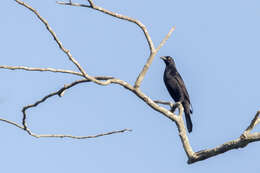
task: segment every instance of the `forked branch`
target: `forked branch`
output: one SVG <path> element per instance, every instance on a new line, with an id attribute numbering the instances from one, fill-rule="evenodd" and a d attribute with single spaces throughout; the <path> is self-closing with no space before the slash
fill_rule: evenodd
<path id="1" fill-rule="evenodd" d="M 252 121 L 249 126 L 240 137 L 236 139 L 225 143 L 217 147 L 212 149 L 208 149 L 200 151 L 197 152 L 192 155 L 188 156 L 189 160 L 188 161 L 189 164 L 199 161 L 204 160 L 217 155 L 220 154 L 221 154 L 230 150 L 247 147 L 245 146 L 248 146 L 246 145 L 252 142 L 260 141 L 260 133 L 258 132 L 257 132 L 250 134 L 251 130 L 259 123 L 259 117 L 260 111 L 258 111 L 254 117 Z"/>
<path id="2" fill-rule="evenodd" d="M 165 43 L 171 35 L 175 29 L 173 26 L 165 37 L 161 42 L 157 48 L 155 48 L 154 44 L 149 34 L 147 29 L 144 24 L 140 22 L 140 21 L 127 16 L 122 15 L 108 10 L 98 6 L 93 3 L 93 1 L 89 0 L 87 1 L 91 4 L 90 5 L 75 3 L 74 3 L 70 1 L 69 3 L 65 2 L 57 1 L 58 4 L 62 5 L 66 5 L 73 6 L 90 8 L 101 12 L 109 15 L 116 18 L 128 21 L 135 24 L 142 29 L 143 32 L 145 36 L 150 49 L 150 55 L 146 63 L 136 79 L 134 87 L 138 89 L 140 86 L 149 68 L 153 61 L 155 56 L 160 49 Z"/>
<path id="3" fill-rule="evenodd" d="M 24 130 L 30 135 L 37 138 L 47 137 L 56 138 L 65 138 L 82 139 L 93 138 L 110 135 L 112 134 L 121 133 L 129 131 L 133 131 L 131 129 L 127 129 L 112 131 L 95 135 L 85 136 L 78 136 L 63 134 L 37 134 L 32 132 L 28 127 L 26 121 L 27 115 L 26 111 L 31 108 L 35 107 L 44 102 L 48 99 L 56 95 L 60 97 L 64 96 L 64 92 L 72 87 L 77 85 L 81 83 L 90 82 L 90 80 L 86 79 L 82 79 L 84 80 L 78 80 L 69 84 L 66 85 L 57 91 L 49 94 L 45 96 L 41 99 L 32 104 L 23 107 L 22 112 L 23 112 L 22 125 L 19 125 L 18 123 L 8 120 L 1 118 L 0 117 L 0 121 L 2 121 L 6 123 L 8 123 L 17 127 L 23 130 Z M 98 80 L 106 80 L 111 79 L 114 77 L 99 76 L 98 77 L 94 77 Z"/>
<path id="4" fill-rule="evenodd" d="M 69 50 L 65 48 L 47 22 L 37 11 L 27 4 L 19 0 L 14 0 L 18 3 L 33 12 L 46 27 L 46 28 L 52 36 L 59 47 L 67 56 L 72 63 L 76 66 L 79 72 L 69 70 L 49 68 L 36 68 L 21 66 L 7 66 L 1 65 L 0 68 L 4 69 L 15 70 L 37 71 L 46 72 L 64 73 L 77 76 L 80 76 L 84 79 L 75 81 L 73 83 L 66 85 L 57 91 L 49 94 L 32 104 L 23 107 L 22 111 L 23 115 L 22 120 L 22 125 L 2 118 L 0 118 L 0 121 L 7 123 L 24 130 L 30 135 L 38 138 L 41 137 L 56 137 L 63 138 L 65 137 L 79 139 L 91 138 L 129 131 L 129 129 L 114 131 L 91 136 L 78 136 L 54 134 L 44 135 L 38 135 L 31 132 L 26 123 L 27 116 L 26 111 L 31 108 L 33 108 L 44 102 L 49 98 L 56 95 L 60 97 L 64 95 L 64 92 L 72 87 L 81 83 L 90 82 L 104 86 L 114 84 L 122 86 L 126 89 L 134 94 L 153 109 L 171 120 L 176 124 L 182 144 L 188 158 L 188 162 L 189 164 L 206 159 L 233 149 L 242 148 L 253 142 L 260 141 L 260 132 L 250 133 L 252 130 L 260 121 L 259 117 L 260 111 L 257 112 L 247 129 L 242 134 L 239 138 L 225 143 L 215 148 L 194 152 L 189 142 L 189 141 L 183 119 L 183 108 L 180 102 L 175 104 L 170 102 L 160 101 L 154 101 L 139 89 L 142 82 L 154 58 L 157 53 L 174 31 L 175 27 L 172 27 L 168 33 L 158 46 L 156 49 L 146 27 L 138 20 L 110 11 L 98 6 L 96 6 L 92 0 L 87 0 L 89 5 L 74 3 L 70 0 L 69 2 L 56 2 L 59 4 L 64 5 L 84 7 L 90 8 L 119 19 L 125 20 L 134 23 L 143 31 L 150 49 L 150 54 L 143 68 L 139 74 L 133 86 L 125 81 L 113 77 L 103 76 L 94 77 L 87 74 L 86 72 L 72 55 Z M 161 104 L 168 105 L 170 106 L 170 110 L 158 105 Z M 173 113 L 175 108 L 179 108 L 179 114 L 177 115 Z"/>

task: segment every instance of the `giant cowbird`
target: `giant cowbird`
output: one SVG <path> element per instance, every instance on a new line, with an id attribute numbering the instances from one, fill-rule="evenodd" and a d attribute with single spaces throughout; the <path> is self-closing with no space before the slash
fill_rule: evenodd
<path id="1" fill-rule="evenodd" d="M 178 72 L 174 61 L 172 57 L 168 56 L 162 56 L 161 59 L 163 59 L 166 65 L 165 72 L 164 70 L 164 75 L 163 80 L 164 78 L 165 85 L 169 93 L 174 100 L 176 102 L 180 102 L 182 105 L 183 106 L 185 115 L 188 132 L 191 132 L 192 130 L 192 123 L 191 119 L 190 114 L 192 114 L 191 104 L 190 102 L 189 95 L 185 86 L 184 82 L 182 78 Z"/>

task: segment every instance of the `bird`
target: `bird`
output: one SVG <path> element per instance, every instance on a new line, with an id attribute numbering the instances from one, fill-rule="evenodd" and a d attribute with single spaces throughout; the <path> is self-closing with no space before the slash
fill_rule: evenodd
<path id="1" fill-rule="evenodd" d="M 193 113 L 190 100 L 189 95 L 186 88 L 183 80 L 181 76 L 177 70 L 174 60 L 171 56 L 161 56 L 163 57 L 159 57 L 165 62 L 166 65 L 163 78 L 165 85 L 170 95 L 176 103 L 176 102 L 180 102 L 182 105 L 184 109 L 185 116 L 187 128 L 189 133 L 192 132 L 192 127 L 193 127 L 190 115 Z"/>

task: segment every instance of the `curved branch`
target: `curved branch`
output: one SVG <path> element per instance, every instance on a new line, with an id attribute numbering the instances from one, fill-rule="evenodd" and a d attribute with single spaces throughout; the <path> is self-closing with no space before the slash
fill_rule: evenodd
<path id="1" fill-rule="evenodd" d="M 87 1 L 91 4 L 89 5 L 81 4 L 77 3 L 73 3 L 69 2 L 69 3 L 58 1 L 56 3 L 61 5 L 65 5 L 81 7 L 92 8 L 90 9 L 96 10 L 109 15 L 116 18 L 128 21 L 136 24 L 143 32 L 145 36 L 151 52 L 155 50 L 155 48 L 151 38 L 145 25 L 138 20 L 134 19 L 130 17 L 119 14 L 105 9 L 101 7 L 97 6 L 92 2 L 94 1 L 89 0 Z"/>
<path id="2" fill-rule="evenodd" d="M 60 97 L 64 95 L 65 90 L 66 90 L 78 84 L 86 82 L 90 82 L 92 80 L 86 79 L 82 79 L 84 80 L 79 80 L 75 81 L 70 84 L 66 85 L 57 91 L 49 94 L 45 96 L 41 99 L 32 104 L 25 106 L 24 106 L 22 110 L 23 116 L 22 121 L 23 127 L 26 131 L 28 128 L 26 122 L 27 115 L 26 113 L 27 109 L 29 109 L 37 106 L 45 101 L 51 97 L 56 95 L 60 96 Z M 113 79 L 113 77 L 108 77 L 102 76 L 100 77 L 94 77 L 98 80 L 106 80 Z"/>
<path id="3" fill-rule="evenodd" d="M 26 116 L 27 118 L 26 110 L 30 108 L 38 106 L 41 103 L 45 101 L 49 98 L 53 96 L 57 95 L 61 97 L 64 94 L 65 90 L 66 90 L 78 84 L 86 82 L 90 82 L 90 80 L 86 79 L 82 79 L 84 80 L 79 80 L 67 85 L 66 85 L 57 91 L 50 94 L 49 94 L 33 104 L 26 106 L 22 109 L 23 115 L 23 120 L 22 124 L 24 125 L 19 125 L 18 123 L 8 120 L 1 118 L 0 117 L 0 121 L 13 125 L 23 130 L 24 130 L 30 135 L 37 138 L 47 137 L 64 138 L 83 139 L 91 138 L 95 138 L 99 137 L 113 134 L 126 132 L 128 131 L 132 131 L 131 129 L 127 129 L 112 131 L 95 135 L 85 136 L 77 136 L 62 134 L 36 134 L 31 132 L 26 123 Z M 114 77 L 99 76 L 94 78 L 101 80 L 106 80 L 111 79 Z"/>

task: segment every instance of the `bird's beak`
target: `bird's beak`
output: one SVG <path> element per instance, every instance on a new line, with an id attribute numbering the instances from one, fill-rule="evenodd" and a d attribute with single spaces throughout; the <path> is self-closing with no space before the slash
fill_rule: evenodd
<path id="1" fill-rule="evenodd" d="M 161 56 L 160 58 L 165 61 L 166 59 L 166 57 L 165 56 Z"/>

